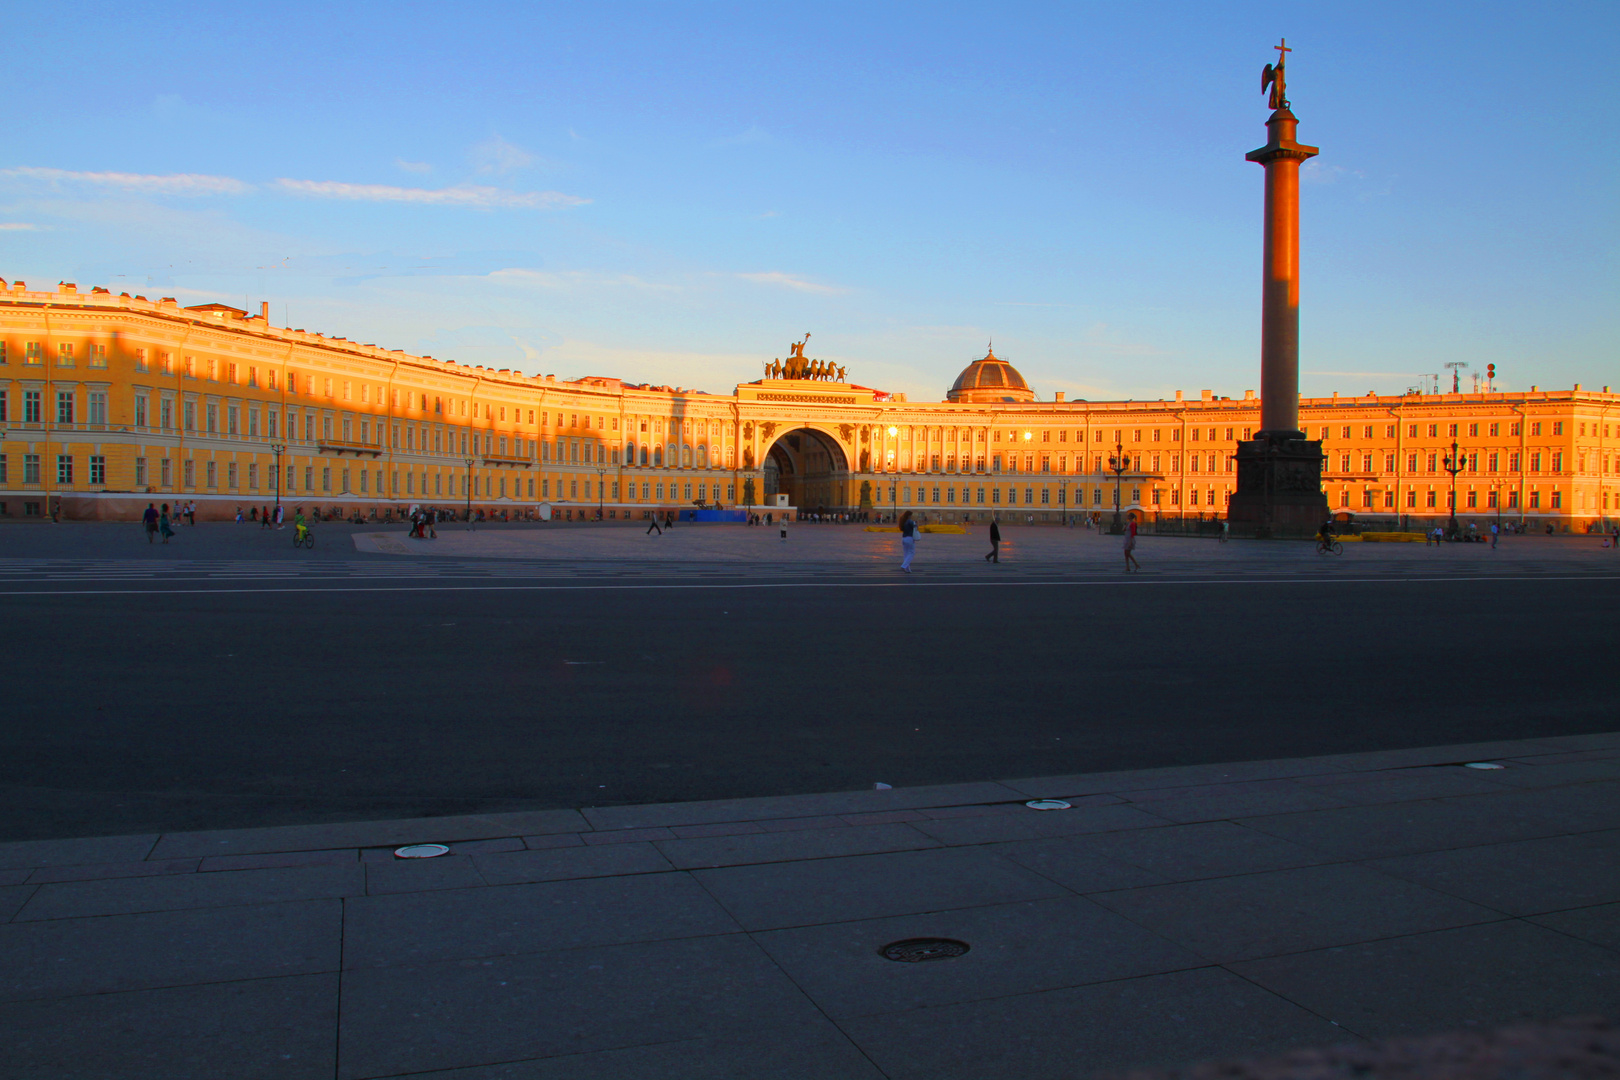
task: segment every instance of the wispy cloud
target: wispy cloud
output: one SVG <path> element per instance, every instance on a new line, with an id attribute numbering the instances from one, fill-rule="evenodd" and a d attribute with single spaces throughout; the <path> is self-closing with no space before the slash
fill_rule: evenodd
<path id="1" fill-rule="evenodd" d="M 401 158 L 396 158 L 394 163 L 396 167 L 406 172 L 415 173 L 426 173 L 432 171 L 433 166 L 425 162 L 417 162 L 407 161 Z"/>
<path id="2" fill-rule="evenodd" d="M 15 222 L 0 222 L 0 231 L 34 231 L 39 227 L 31 223 Z"/>
<path id="3" fill-rule="evenodd" d="M 785 273 L 773 271 L 772 272 L 738 273 L 736 277 L 760 284 L 771 285 L 807 293 L 822 295 L 839 295 L 849 292 L 847 288 L 817 283 Z"/>
<path id="4" fill-rule="evenodd" d="M 588 204 L 591 200 L 554 191 L 538 192 L 517 192 L 488 186 L 462 185 L 440 189 L 405 188 L 387 185 L 353 184 L 335 181 L 315 181 L 281 178 L 274 183 L 286 193 L 307 197 L 358 201 L 440 205 L 480 209 L 547 209 Z"/>
<path id="5" fill-rule="evenodd" d="M 244 194 L 253 190 L 252 185 L 233 178 L 198 174 L 173 174 L 159 175 L 116 172 L 87 172 L 35 167 L 19 167 L 0 171 L 0 176 L 59 184 L 80 184 L 111 188 L 147 194 L 193 196 L 228 195 Z"/>
<path id="6" fill-rule="evenodd" d="M 504 175 L 532 166 L 538 160 L 535 156 L 497 134 L 472 148 L 472 159 L 478 173 Z"/>
<path id="7" fill-rule="evenodd" d="M 536 288 L 553 289 L 600 286 L 618 286 L 660 292 L 680 292 L 679 286 L 648 281 L 629 274 L 606 274 L 590 271 L 565 271 L 557 272 L 528 268 L 505 268 L 486 275 L 492 280 Z"/>

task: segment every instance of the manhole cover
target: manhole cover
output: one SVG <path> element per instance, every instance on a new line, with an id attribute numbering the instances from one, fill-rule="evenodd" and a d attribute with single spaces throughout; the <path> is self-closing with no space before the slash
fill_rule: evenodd
<path id="1" fill-rule="evenodd" d="M 394 854 L 398 858 L 413 859 L 438 857 L 449 853 L 449 847 L 442 844 L 432 843 L 409 845 L 396 849 Z"/>
<path id="2" fill-rule="evenodd" d="M 1058 810 L 1071 808 L 1071 803 L 1058 799 L 1037 799 L 1026 802 L 1027 807 L 1037 810 Z"/>
<path id="3" fill-rule="evenodd" d="M 1484 770 L 1499 770 L 1505 768 L 1503 765 L 1487 762 L 1473 762 L 1465 764 L 1465 767 L 1473 769 Z"/>
<path id="4" fill-rule="evenodd" d="M 941 938 L 917 938 L 898 941 L 885 946 L 880 951 L 881 955 L 892 961 L 911 963 L 954 958 L 969 952 L 969 945 L 958 940 Z"/>

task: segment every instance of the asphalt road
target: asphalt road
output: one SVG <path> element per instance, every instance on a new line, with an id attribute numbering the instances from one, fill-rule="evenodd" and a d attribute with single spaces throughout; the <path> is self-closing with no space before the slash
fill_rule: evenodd
<path id="1" fill-rule="evenodd" d="M 1615 619 L 1620 577 L 1468 580 L 1078 581 L 1068 583 L 943 581 L 660 587 L 650 580 L 570 589 L 389 585 L 233 592 L 182 582 L 145 582 L 134 591 L 0 596 L 8 637 L 7 707 L 0 721 L 0 840 L 827 791 L 1314 754 L 1610 730 L 1620 726 Z"/>

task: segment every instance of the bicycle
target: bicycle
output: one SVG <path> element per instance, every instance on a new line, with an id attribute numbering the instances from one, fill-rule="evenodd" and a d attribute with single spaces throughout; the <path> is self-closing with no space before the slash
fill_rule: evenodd
<path id="1" fill-rule="evenodd" d="M 293 545 L 296 549 L 301 546 L 312 550 L 315 545 L 313 533 L 307 526 L 299 526 L 293 538 Z"/>
<path id="2" fill-rule="evenodd" d="M 1328 554 L 1337 555 L 1342 554 L 1343 549 L 1340 541 L 1329 539 L 1318 540 L 1316 547 L 1317 554 Z"/>

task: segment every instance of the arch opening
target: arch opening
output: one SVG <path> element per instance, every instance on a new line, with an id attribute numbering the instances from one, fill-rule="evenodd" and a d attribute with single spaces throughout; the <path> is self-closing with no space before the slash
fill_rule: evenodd
<path id="1" fill-rule="evenodd" d="M 790 505 L 800 512 L 830 512 L 850 509 L 850 485 L 851 473 L 846 453 L 834 437 L 810 427 L 800 427 L 781 433 L 766 451 L 762 465 L 764 492 L 768 503 L 775 501 L 774 496 L 786 493 Z"/>

